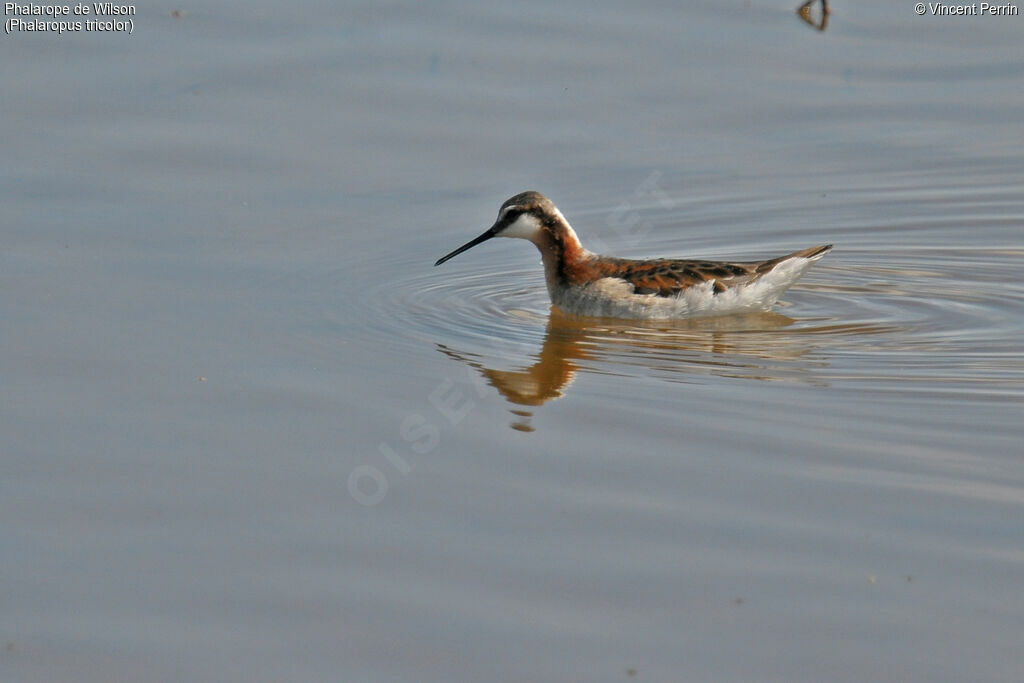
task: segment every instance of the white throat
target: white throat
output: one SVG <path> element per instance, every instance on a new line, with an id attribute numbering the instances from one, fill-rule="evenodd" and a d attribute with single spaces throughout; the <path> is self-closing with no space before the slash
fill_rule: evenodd
<path id="1" fill-rule="evenodd" d="M 528 213 L 521 213 L 517 219 L 498 234 L 499 237 L 520 238 L 525 239 L 538 244 L 541 233 L 541 223 L 536 217 Z"/>

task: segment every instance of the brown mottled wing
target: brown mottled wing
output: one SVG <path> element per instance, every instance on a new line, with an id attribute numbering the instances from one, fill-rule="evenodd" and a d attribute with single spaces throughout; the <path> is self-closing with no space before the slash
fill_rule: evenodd
<path id="1" fill-rule="evenodd" d="M 620 278 L 632 284 L 636 294 L 654 294 L 660 296 L 674 296 L 695 285 L 711 281 L 714 293 L 720 293 L 730 287 L 752 281 L 769 272 L 782 262 L 794 257 L 815 258 L 822 256 L 832 249 L 831 245 L 823 245 L 802 250 L 769 260 L 753 262 L 718 262 L 699 260 L 647 260 L 641 261 L 617 260 L 608 276 Z"/>
<path id="2" fill-rule="evenodd" d="M 674 296 L 690 287 L 710 281 L 716 293 L 723 291 L 729 286 L 752 279 L 756 276 L 755 264 L 746 264 L 715 262 L 695 260 L 654 260 L 650 261 L 623 261 L 610 276 L 620 278 L 632 284 L 637 294 L 654 294 L 660 296 Z"/>

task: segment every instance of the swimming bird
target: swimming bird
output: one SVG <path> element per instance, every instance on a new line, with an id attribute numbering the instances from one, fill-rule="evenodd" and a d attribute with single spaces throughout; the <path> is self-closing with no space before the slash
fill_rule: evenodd
<path id="1" fill-rule="evenodd" d="M 503 202 L 493 226 L 479 236 L 437 260 L 435 267 L 494 236 L 531 240 L 540 251 L 551 302 L 564 312 L 578 315 L 652 319 L 666 319 L 768 310 L 780 295 L 831 249 L 833 245 L 819 245 L 767 260 L 746 262 L 670 259 L 633 260 L 595 254 L 584 248 L 572 227 L 553 202 L 538 191 L 525 191 Z"/>

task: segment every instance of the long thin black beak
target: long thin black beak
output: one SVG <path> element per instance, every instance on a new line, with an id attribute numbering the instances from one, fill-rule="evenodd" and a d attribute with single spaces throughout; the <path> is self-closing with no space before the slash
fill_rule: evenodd
<path id="1" fill-rule="evenodd" d="M 476 238 L 465 244 L 439 259 L 434 265 L 438 266 L 457 255 L 497 235 L 497 224 Z"/>

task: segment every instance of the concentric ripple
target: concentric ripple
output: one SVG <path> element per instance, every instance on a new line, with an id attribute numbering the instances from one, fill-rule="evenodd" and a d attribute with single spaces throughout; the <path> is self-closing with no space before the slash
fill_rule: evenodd
<path id="1" fill-rule="evenodd" d="M 700 375 L 853 383 L 878 389 L 916 390 L 928 386 L 1018 395 L 1024 373 L 1016 357 L 1024 319 L 1024 289 L 1018 279 L 1023 249 L 1006 247 L 904 247 L 896 249 L 865 246 L 863 233 L 848 231 L 849 248 L 839 234 L 836 249 L 793 287 L 771 313 L 666 322 L 571 318 L 552 311 L 538 261 L 515 253 L 484 253 L 447 268 L 433 268 L 426 260 L 406 258 L 405 263 L 362 263 L 367 272 L 388 269 L 391 277 L 374 279 L 360 302 L 358 332 L 411 351 L 438 348 L 475 357 L 484 367 L 525 368 L 554 353 L 563 354 L 574 370 L 630 375 L 652 375 L 674 380 Z M 666 254 L 685 250 L 664 244 Z"/>
<path id="2" fill-rule="evenodd" d="M 550 306 L 540 267 L 529 267 L 529 262 L 520 267 L 502 266 L 488 269 L 486 258 L 481 262 L 468 259 L 456 267 L 436 268 L 417 259 L 406 258 L 404 264 L 365 264 L 369 270 L 378 267 L 390 270 L 393 275 L 360 299 L 360 314 L 366 325 L 359 332 L 413 349 L 449 342 L 478 351 L 494 352 L 512 359 L 521 357 L 536 349 L 542 340 Z"/>

